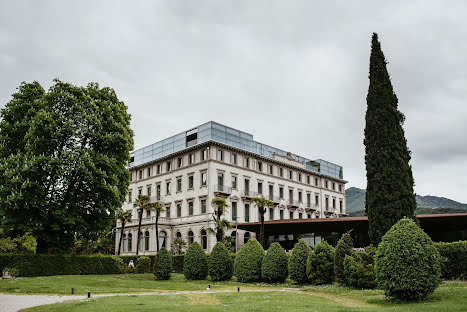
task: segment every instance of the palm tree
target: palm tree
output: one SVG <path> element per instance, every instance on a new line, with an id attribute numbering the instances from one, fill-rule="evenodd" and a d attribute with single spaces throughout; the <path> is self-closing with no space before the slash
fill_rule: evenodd
<path id="1" fill-rule="evenodd" d="M 121 222 L 122 226 L 121 231 L 118 248 L 118 254 L 119 256 L 121 251 L 121 247 L 123 236 L 124 230 L 126 223 L 131 222 L 132 222 L 131 215 L 131 211 L 125 211 L 121 209 L 117 212 L 117 219 Z"/>
<path id="2" fill-rule="evenodd" d="M 261 196 L 262 197 L 251 198 L 254 203 L 258 208 L 260 216 L 260 220 L 261 224 L 260 229 L 260 242 L 264 249 L 264 215 L 266 211 L 266 207 L 273 205 L 273 202 Z"/>
<path id="3" fill-rule="evenodd" d="M 165 211 L 164 207 L 163 206 L 160 202 L 150 203 L 151 208 L 155 210 L 155 214 L 156 214 L 155 218 L 155 222 L 156 240 L 156 250 L 158 253 L 159 249 L 159 239 L 158 222 L 160 214 Z"/>
<path id="4" fill-rule="evenodd" d="M 208 229 L 211 233 L 215 233 L 216 235 L 216 239 L 218 242 L 223 240 L 224 233 L 224 229 L 229 229 L 232 227 L 228 221 L 224 219 L 221 219 L 221 218 L 223 214 L 229 206 L 224 198 L 217 198 L 217 197 L 212 199 L 211 204 L 213 206 L 214 210 L 213 219 L 215 223 L 215 230 L 213 229 Z"/>
<path id="5" fill-rule="evenodd" d="M 137 256 L 139 252 L 140 242 L 140 234 L 142 220 L 143 210 L 146 210 L 151 209 L 150 197 L 145 195 L 140 194 L 137 198 L 135 204 L 134 202 L 134 206 L 138 207 L 139 217 L 138 229 L 137 240 L 136 254 Z"/>

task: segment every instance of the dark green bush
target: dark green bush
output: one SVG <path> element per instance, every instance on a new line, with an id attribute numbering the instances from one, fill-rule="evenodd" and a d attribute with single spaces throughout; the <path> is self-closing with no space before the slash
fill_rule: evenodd
<path id="1" fill-rule="evenodd" d="M 264 251 L 262 247 L 259 242 L 255 239 L 250 239 L 240 250 L 237 255 L 235 259 L 234 266 L 234 274 L 239 282 L 252 282 L 261 280 L 261 268 L 262 262 L 264 255 Z"/>
<path id="2" fill-rule="evenodd" d="M 18 270 L 18 276 L 26 277 L 39 276 L 64 275 L 110 274 L 116 274 L 124 272 L 125 268 L 123 262 L 119 257 L 103 255 L 66 255 L 58 254 L 54 255 L 36 254 L 0 254 L 0 270 L 6 267 L 14 268 Z"/>
<path id="3" fill-rule="evenodd" d="M 271 283 L 284 283 L 288 276 L 288 260 L 285 251 L 278 242 L 274 242 L 270 247 L 266 253 L 263 259 L 261 268 L 262 278 L 264 282 Z"/>
<path id="4" fill-rule="evenodd" d="M 184 259 L 185 254 L 179 255 L 175 255 L 172 255 L 172 266 L 173 272 L 178 273 L 183 273 Z"/>
<path id="5" fill-rule="evenodd" d="M 441 274 L 442 278 L 447 279 L 467 279 L 467 241 L 456 241 L 458 242 L 444 243 L 435 243 L 442 260 L 441 265 Z"/>
<path id="6" fill-rule="evenodd" d="M 183 272 L 187 280 L 205 280 L 208 274 L 208 269 L 207 256 L 202 248 L 197 242 L 193 242 L 188 249 L 184 257 L 184 263 Z"/>
<path id="7" fill-rule="evenodd" d="M 225 244 L 221 242 L 217 242 L 212 251 L 210 255 L 208 260 L 209 266 L 209 275 L 213 281 L 221 281 L 230 280 L 232 276 L 233 270 L 233 260 Z"/>
<path id="8" fill-rule="evenodd" d="M 153 272 L 157 279 L 163 280 L 167 280 L 170 279 L 172 270 L 172 256 L 167 249 L 163 247 L 163 248 L 160 249 L 155 258 L 154 271 L 155 272 Z"/>
<path id="9" fill-rule="evenodd" d="M 334 282 L 334 248 L 325 241 L 321 241 L 320 243 L 315 246 L 315 249 L 310 251 L 307 260 L 307 274 L 309 282 L 315 285 L 330 284 Z"/>
<path id="10" fill-rule="evenodd" d="M 434 244 L 427 234 L 411 219 L 403 218 L 398 222 L 383 236 L 382 240 L 377 249 L 375 261 L 375 273 L 378 284 L 385 292 L 387 296 L 405 300 L 417 300 L 422 299 L 432 293 L 440 283 L 440 256 Z"/>
<path id="11" fill-rule="evenodd" d="M 338 242 L 335 250 L 334 263 L 334 271 L 337 283 L 345 284 L 344 265 L 344 259 L 346 255 L 350 255 L 352 251 L 353 247 L 353 242 L 350 233 L 344 233 L 341 238 Z"/>
<path id="12" fill-rule="evenodd" d="M 352 252 L 351 255 L 346 255 L 344 261 L 344 280 L 346 285 L 357 288 L 364 289 L 371 289 L 376 287 L 376 281 L 374 271 L 374 258 L 376 250 L 373 246 L 367 246 L 364 251 L 358 252 Z"/>
<path id="13" fill-rule="evenodd" d="M 294 281 L 299 284 L 305 284 L 308 280 L 306 269 L 306 265 L 308 254 L 310 250 L 309 246 L 303 240 L 299 240 L 295 245 L 289 257 L 288 264 L 290 278 Z"/>
<path id="14" fill-rule="evenodd" d="M 149 273 L 151 272 L 150 268 L 151 264 L 151 261 L 149 257 L 146 256 L 142 256 L 137 259 L 138 263 L 135 267 L 136 273 Z"/>

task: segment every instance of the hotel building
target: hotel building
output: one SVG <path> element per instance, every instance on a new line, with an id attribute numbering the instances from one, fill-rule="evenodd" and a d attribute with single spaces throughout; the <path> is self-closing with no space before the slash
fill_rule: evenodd
<path id="1" fill-rule="evenodd" d="M 209 253 L 216 242 L 216 237 L 206 229 L 215 227 L 212 217 L 214 210 L 210 203 L 214 197 L 224 197 L 229 206 L 223 215 L 234 227 L 225 234 L 237 237 L 238 249 L 250 238 L 255 237 L 254 233 L 239 230 L 235 232 L 235 224 L 255 222 L 259 221 L 258 208 L 251 202 L 252 198 L 262 196 L 272 201 L 275 205 L 268 207 L 265 216 L 265 221 L 286 219 L 335 218 L 346 215 L 345 198 L 345 182 L 342 167 L 320 159 L 312 160 L 254 141 L 252 135 L 211 121 L 133 152 L 128 166 L 131 176 L 127 199 L 122 208 L 132 211 L 132 222 L 126 223 L 121 254 L 131 255 L 136 253 L 138 220 L 139 214 L 134 205 L 135 200 L 139 194 L 148 195 L 152 202 L 160 202 L 166 208 L 159 219 L 159 246 L 170 249 L 174 239 L 179 236 L 189 244 L 196 240 Z M 143 212 L 139 255 L 149 255 L 156 253 L 155 218 L 154 212 L 149 210 Z M 116 241 L 117 249 L 120 236 L 121 223 L 117 221 L 117 234 Z M 267 237 L 268 244 L 276 239 L 273 237 Z"/>

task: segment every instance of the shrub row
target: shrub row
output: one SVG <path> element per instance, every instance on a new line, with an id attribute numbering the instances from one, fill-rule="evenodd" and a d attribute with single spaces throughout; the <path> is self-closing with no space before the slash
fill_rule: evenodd
<path id="1" fill-rule="evenodd" d="M 2 272 L 4 268 L 13 268 L 17 270 L 19 276 L 25 277 L 59 275 L 77 275 L 100 274 L 117 274 L 125 271 L 125 266 L 123 262 L 119 257 L 103 255 L 68 255 L 22 254 L 0 254 L 0 269 Z"/>
<path id="2" fill-rule="evenodd" d="M 442 278 L 447 279 L 467 279 L 467 241 L 457 241 L 459 242 L 445 243 L 434 243 L 441 257 L 441 274 Z"/>
<path id="3" fill-rule="evenodd" d="M 172 255 L 172 266 L 173 272 L 178 273 L 183 273 L 183 267 L 185 254 L 179 254 L 181 255 L 176 254 L 174 255 Z M 235 260 L 236 254 L 234 253 L 230 253 L 229 251 L 229 254 L 233 261 Z M 210 255 L 211 254 L 205 254 L 207 255 L 209 261 Z"/>

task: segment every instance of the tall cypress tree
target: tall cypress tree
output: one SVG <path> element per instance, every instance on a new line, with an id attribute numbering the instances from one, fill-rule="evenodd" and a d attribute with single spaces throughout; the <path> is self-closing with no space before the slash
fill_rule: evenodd
<path id="1" fill-rule="evenodd" d="M 386 61 L 379 42 L 377 34 L 373 32 L 369 74 L 370 83 L 367 98 L 366 126 L 364 132 L 365 158 L 367 177 L 367 189 L 365 207 L 369 222 L 369 234 L 371 242 L 375 245 L 379 243 L 383 235 L 399 220 L 405 216 L 415 218 L 416 201 L 413 187 L 414 183 L 411 166 L 409 164 L 411 157 L 407 144 L 402 126 L 405 119 L 404 115 L 398 110 L 398 100 L 394 92 L 386 66 Z"/>

